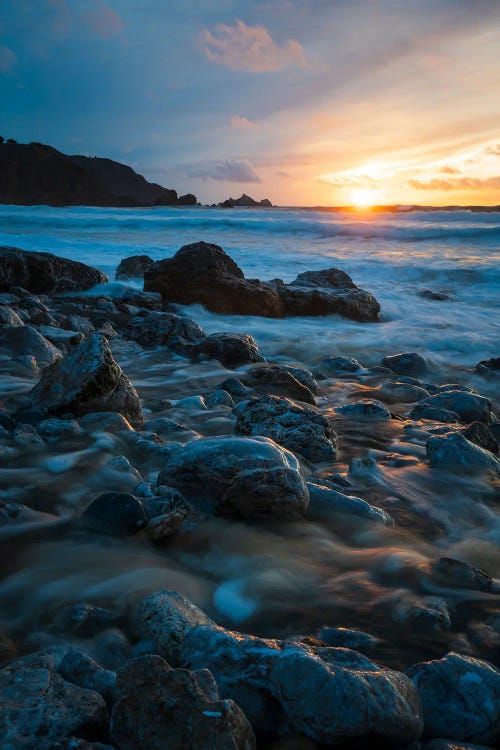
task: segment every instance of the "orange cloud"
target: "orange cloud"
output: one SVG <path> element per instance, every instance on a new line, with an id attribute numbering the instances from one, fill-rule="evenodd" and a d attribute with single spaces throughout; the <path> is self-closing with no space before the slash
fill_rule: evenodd
<path id="1" fill-rule="evenodd" d="M 230 124 L 233 129 L 252 130 L 258 128 L 258 123 L 252 121 L 244 117 L 236 116 L 232 116 L 230 119 Z"/>
<path id="2" fill-rule="evenodd" d="M 480 190 L 500 188 L 500 176 L 483 179 L 470 177 L 464 177 L 451 180 L 437 179 L 437 178 L 425 181 L 415 179 L 409 180 L 408 185 L 417 190 L 442 190 L 446 191 L 455 190 Z"/>
<path id="3" fill-rule="evenodd" d="M 235 70 L 257 73 L 276 71 L 282 70 L 292 65 L 305 66 L 305 53 L 303 48 L 297 40 L 289 40 L 280 45 L 275 42 L 266 28 L 262 26 L 249 26 L 239 19 L 235 26 L 220 24 L 215 27 L 214 33 L 208 29 L 203 31 L 200 37 L 204 54 L 212 62 L 224 65 Z"/>

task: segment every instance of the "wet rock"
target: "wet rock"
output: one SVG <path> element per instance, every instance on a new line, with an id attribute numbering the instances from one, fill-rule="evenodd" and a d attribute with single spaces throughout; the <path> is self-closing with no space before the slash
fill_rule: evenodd
<path id="1" fill-rule="evenodd" d="M 36 428 L 34 425 L 26 424 L 20 424 L 15 427 L 13 435 L 15 443 L 21 446 L 27 447 L 32 446 L 41 446 L 45 443 L 38 433 Z"/>
<path id="2" fill-rule="evenodd" d="M 201 396 L 189 396 L 179 400 L 175 403 L 175 407 L 181 409 L 194 412 L 207 410 L 207 406 L 203 397 Z"/>
<path id="3" fill-rule="evenodd" d="M 280 363 L 280 368 L 285 371 L 290 373 L 294 377 L 314 394 L 316 394 L 318 386 L 316 379 L 311 371 L 304 367 L 293 365 Z"/>
<path id="4" fill-rule="evenodd" d="M 421 375 L 427 373 L 429 368 L 426 359 L 418 353 L 414 352 L 404 353 L 386 356 L 381 362 L 381 365 L 388 368 L 397 374 L 415 376 Z"/>
<path id="5" fill-rule="evenodd" d="M 437 291 L 429 289 L 425 289 L 418 292 L 418 295 L 423 298 L 435 301 L 446 301 L 451 299 L 450 295 L 444 292 Z"/>
<path id="6" fill-rule="evenodd" d="M 337 412 L 344 416 L 348 416 L 354 419 L 388 420 L 391 419 L 391 415 L 387 407 L 378 401 L 374 400 L 363 399 L 347 405 L 343 406 L 337 408 Z"/>
<path id="7" fill-rule="evenodd" d="M 500 422 L 493 422 L 495 423 L 490 423 L 488 426 L 489 431 L 490 431 L 497 443 L 500 443 Z"/>
<path id="8" fill-rule="evenodd" d="M 491 420 L 491 403 L 488 399 L 476 394 L 458 390 L 442 392 L 431 396 L 418 402 L 411 414 L 417 417 L 426 406 L 435 407 L 457 413 L 462 421 L 467 423 L 475 421 L 479 421 L 487 423 Z"/>
<path id="9" fill-rule="evenodd" d="M 286 314 L 296 316 L 318 316 L 336 314 L 359 321 L 376 321 L 380 310 L 380 306 L 376 299 L 369 293 L 357 287 L 347 273 L 335 268 L 331 268 L 326 270 L 305 272 L 298 275 L 293 282 L 279 286 L 278 291 L 283 301 Z"/>
<path id="10" fill-rule="evenodd" d="M 408 383 L 393 382 L 385 384 L 370 392 L 389 403 L 414 403 L 426 398 L 430 395 L 424 388 Z"/>
<path id="11" fill-rule="evenodd" d="M 108 277 L 100 271 L 79 262 L 59 257 L 50 253 L 28 251 L 7 247 L 0 247 L 0 290 L 7 291 L 13 287 L 20 286 L 33 293 L 48 292 L 59 292 L 85 289 L 108 281 Z"/>
<path id="12" fill-rule="evenodd" d="M 116 280 L 120 280 L 134 278 L 143 278 L 144 272 L 150 268 L 154 263 L 153 259 L 146 255 L 135 255 L 122 259 L 119 264 L 116 270 L 115 277 Z"/>
<path id="13" fill-rule="evenodd" d="M 424 404 L 421 405 L 417 404 L 410 413 L 410 418 L 417 420 L 424 420 L 441 422 L 450 424 L 460 421 L 460 415 L 456 412 L 452 411 L 435 406 L 431 406 Z"/>
<path id="14" fill-rule="evenodd" d="M 493 582 L 491 577 L 475 566 L 467 562 L 447 557 L 441 557 L 430 565 L 429 571 L 433 584 L 448 587 L 477 590 L 487 592 L 492 590 Z"/>
<path id="15" fill-rule="evenodd" d="M 203 665 L 212 672 L 222 695 L 233 695 L 256 729 L 280 735 L 300 733 L 315 741 L 328 745 L 368 738 L 404 743 L 417 739 L 422 731 L 422 720 L 418 694 L 406 676 L 400 673 L 382 669 L 357 652 L 340 648 L 316 648 L 247 636 L 211 626 L 200 626 L 191 630 L 185 638 L 181 651 L 187 667 L 197 669 Z M 317 687 L 321 685 L 321 700 L 318 700 Z"/>
<path id="16" fill-rule="evenodd" d="M 287 397 L 310 404 L 315 405 L 316 401 L 315 397 L 309 388 L 296 378 L 292 373 L 281 366 L 276 364 L 270 364 L 263 366 L 252 366 L 242 378 L 245 384 L 260 393 Z"/>
<path id="17" fill-rule="evenodd" d="M 234 408 L 234 403 L 233 399 L 231 395 L 228 391 L 224 390 L 218 390 L 208 395 L 205 399 L 205 402 L 208 408 L 212 408 L 220 406 L 225 406 L 229 408 Z"/>
<path id="18" fill-rule="evenodd" d="M 150 420 L 144 424 L 145 430 L 155 433 L 168 440 L 173 440 L 181 442 L 185 442 L 188 440 L 198 438 L 199 434 L 187 427 L 187 426 L 176 421 L 165 417 L 159 417 Z"/>
<path id="19" fill-rule="evenodd" d="M 142 501 L 149 519 L 146 529 L 146 532 L 149 538 L 155 541 L 161 541 L 171 536 L 178 531 L 191 510 L 181 494 L 175 490 L 161 487 L 161 494 L 150 497 L 143 498 Z"/>
<path id="20" fill-rule="evenodd" d="M 389 514 L 380 508 L 371 505 L 360 498 L 344 494 L 324 485 L 308 482 L 307 485 L 309 491 L 310 501 L 309 509 L 310 513 L 320 513 L 329 512 L 338 513 L 363 518 L 384 525 L 390 526 L 394 523 Z"/>
<path id="21" fill-rule="evenodd" d="M 52 364 L 62 356 L 61 352 L 32 326 L 28 325 L 20 326 L 0 326 L 0 352 L 14 358 L 28 355 L 34 358 L 39 365 L 44 366 Z"/>
<path id="22" fill-rule="evenodd" d="M 134 429 L 125 417 L 120 412 L 104 412 L 91 412 L 82 416 L 79 420 L 81 427 L 90 431 L 104 431 L 113 433 L 130 432 Z"/>
<path id="23" fill-rule="evenodd" d="M 134 496 L 126 493 L 108 492 L 95 499 L 84 512 L 82 517 L 86 525 L 95 532 L 113 536 L 126 536 L 136 534 L 147 525 L 148 517 L 142 502 Z"/>
<path id="24" fill-rule="evenodd" d="M 259 353 L 257 344 L 254 338 L 250 335 L 238 333 L 216 333 L 206 337 L 193 347 L 189 355 L 194 359 L 215 359 L 221 362 L 227 368 L 232 369 L 245 364 L 250 364 L 256 362 L 264 361 Z"/>
<path id="25" fill-rule="evenodd" d="M 296 405 L 291 400 L 272 396 L 264 396 L 247 401 L 240 402 L 235 411 L 237 417 L 235 431 L 241 435 L 262 436 L 267 437 L 291 451 L 301 455 L 307 460 L 315 462 L 337 459 L 337 438 L 329 421 L 320 413 L 314 409 Z"/>
<path id="26" fill-rule="evenodd" d="M 487 662 L 450 652 L 444 658 L 417 664 L 406 671 L 418 690 L 422 704 L 424 720 L 424 736 L 428 738 L 445 738 L 462 741 L 494 746 L 500 737 L 500 672 Z"/>
<path id="27" fill-rule="evenodd" d="M 0 305 L 0 326 L 7 325 L 7 326 L 16 327 L 23 326 L 24 322 L 19 316 L 16 311 L 9 307 L 8 306 Z"/>
<path id="28" fill-rule="evenodd" d="M 175 302 L 183 304 L 200 303 L 215 312 L 226 314 L 259 315 L 267 317 L 282 317 L 284 313 L 283 302 L 276 291 L 257 281 L 245 279 L 242 271 L 237 265 L 219 246 L 202 242 L 184 246 L 171 258 L 156 262 L 145 272 L 144 291 L 160 292 L 164 302 Z"/>
<path id="29" fill-rule="evenodd" d="M 143 346 L 167 346 L 178 352 L 190 351 L 192 347 L 204 339 L 205 334 L 199 325 L 189 318 L 178 316 L 173 313 L 152 311 L 148 311 L 147 315 L 138 315 L 130 321 L 127 331 L 127 336 Z"/>
<path id="30" fill-rule="evenodd" d="M 121 750 L 136 750 L 141 747 L 150 750 L 164 750 L 166 746 L 172 750 L 252 750 L 256 747 L 253 730 L 241 709 L 231 700 L 220 700 L 215 682 L 208 670 L 192 672 L 185 669 L 173 669 L 159 656 L 150 655 L 136 658 L 118 673 L 117 684 L 118 697 L 111 716 L 111 738 Z"/>
<path id="31" fill-rule="evenodd" d="M 482 360 L 476 365 L 475 372 L 481 375 L 486 376 L 495 376 L 500 370 L 500 357 L 496 357 L 488 360 Z"/>
<path id="32" fill-rule="evenodd" d="M 4 748 L 40 748 L 39 740 L 46 742 L 45 748 L 57 747 L 56 742 L 72 736 L 95 740 L 106 739 L 109 719 L 104 699 L 96 692 L 78 687 L 67 682 L 51 668 L 50 660 L 30 663 L 17 660 L 0 670 L 0 736 Z"/>
<path id="33" fill-rule="evenodd" d="M 480 469 L 490 469 L 500 474 L 500 462 L 493 454 L 469 441 L 461 434 L 449 432 L 442 435 L 429 437 L 426 446 L 426 450 L 431 466 L 436 467 L 449 467 L 475 470 Z"/>
<path id="34" fill-rule="evenodd" d="M 95 329 L 93 323 L 86 317 L 78 315 L 69 315 L 62 320 L 61 327 L 66 330 L 75 331 L 82 333 L 86 336 L 94 332 Z"/>
<path id="35" fill-rule="evenodd" d="M 152 292 L 142 292 L 132 289 L 126 289 L 122 298 L 123 302 L 141 309 L 160 311 L 162 310 L 162 302 L 160 294 Z"/>
<path id="36" fill-rule="evenodd" d="M 368 650 L 372 651 L 380 643 L 379 639 L 369 634 L 353 629 L 344 628 L 322 627 L 317 634 L 317 638 L 327 646 L 346 648 L 363 651 Z"/>
<path id="37" fill-rule="evenodd" d="M 227 391 L 232 397 L 237 398 L 244 398 L 253 395 L 254 393 L 253 389 L 246 386 L 237 378 L 232 377 L 225 380 L 218 385 L 219 389 Z"/>
<path id="38" fill-rule="evenodd" d="M 114 672 L 104 669 L 95 661 L 81 650 L 76 649 L 72 649 L 65 654 L 58 668 L 58 673 L 62 676 L 65 681 L 86 689 L 94 691 L 100 694 L 105 700 L 108 706 L 113 703 L 115 690 L 116 676 Z"/>
<path id="39" fill-rule="evenodd" d="M 40 435 L 45 439 L 49 441 L 54 441 L 67 438 L 81 432 L 81 428 L 76 420 L 50 418 L 52 419 L 45 419 L 38 424 L 37 429 Z"/>
<path id="40" fill-rule="evenodd" d="M 76 347 L 68 355 L 45 370 L 40 380 L 30 392 L 31 405 L 45 407 L 54 415 L 69 413 L 82 417 L 85 413 L 115 411 L 119 412 L 135 426 L 142 424 L 142 413 L 138 395 L 130 381 L 113 358 L 107 340 L 99 334 L 93 334 Z"/>
<path id="41" fill-rule="evenodd" d="M 47 325 L 38 325 L 37 329 L 46 339 L 59 348 L 69 348 L 78 344 L 83 340 L 84 334 L 80 332 L 60 328 Z"/>
<path id="42" fill-rule="evenodd" d="M 301 475 L 298 461 L 294 455 L 267 438 L 259 437 L 254 438 L 215 437 L 200 439 L 184 445 L 173 445 L 164 461 L 157 483 L 178 489 L 190 501 L 219 514 L 237 515 L 246 518 L 272 517 L 279 518 L 298 518 L 306 512 L 308 503 L 308 492 Z"/>
<path id="43" fill-rule="evenodd" d="M 488 451 L 494 453 L 498 453 L 498 444 L 494 436 L 488 427 L 484 423 L 476 421 L 470 424 L 462 433 L 469 441 Z"/>
<path id="44" fill-rule="evenodd" d="M 136 604 L 131 613 L 131 619 L 133 631 L 137 638 L 151 643 L 155 651 L 176 666 L 180 664 L 182 644 L 190 631 L 194 628 L 201 625 L 215 626 L 214 622 L 201 610 L 181 594 L 175 591 L 159 591 L 146 596 Z"/>
<path id="45" fill-rule="evenodd" d="M 51 629 L 63 633 L 71 633 L 83 638 L 90 638 L 111 625 L 115 622 L 116 616 L 112 610 L 94 605 L 89 603 L 77 603 L 79 604 L 70 605 L 63 607 L 57 612 L 56 616 L 51 624 Z"/>
<path id="46" fill-rule="evenodd" d="M 363 368 L 358 361 L 352 357 L 332 356 L 322 358 L 317 364 L 317 369 L 323 376 L 327 378 L 345 374 L 352 374 Z"/>

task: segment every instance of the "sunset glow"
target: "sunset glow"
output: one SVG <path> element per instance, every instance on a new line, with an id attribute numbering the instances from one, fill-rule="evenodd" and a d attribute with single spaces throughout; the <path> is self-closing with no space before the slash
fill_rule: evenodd
<path id="1" fill-rule="evenodd" d="M 376 192 L 372 190 L 366 189 L 355 189 L 351 191 L 350 198 L 350 203 L 355 206 L 362 208 L 370 207 L 374 205 L 376 201 Z"/>

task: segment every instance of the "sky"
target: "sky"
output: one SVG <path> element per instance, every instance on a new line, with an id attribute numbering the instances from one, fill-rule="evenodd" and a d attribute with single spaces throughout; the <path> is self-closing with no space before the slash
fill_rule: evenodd
<path id="1" fill-rule="evenodd" d="M 183 193 L 194 192 L 203 204 L 246 193 L 281 205 L 410 204 L 500 204 L 500 0 L 181 0 L 0 0 L 0 134 L 22 142 L 41 141 L 66 152 L 108 157 L 129 164 L 150 179 Z"/>

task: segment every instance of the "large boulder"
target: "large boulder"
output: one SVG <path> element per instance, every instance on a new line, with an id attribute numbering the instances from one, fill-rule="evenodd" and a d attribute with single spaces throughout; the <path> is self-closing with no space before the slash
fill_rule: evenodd
<path id="1" fill-rule="evenodd" d="M 328 746 L 365 739 L 403 745 L 418 739 L 422 730 L 422 717 L 418 692 L 404 674 L 381 668 L 357 652 L 343 648 L 314 648 L 299 644 L 258 638 L 208 626 L 199 626 L 192 629 L 185 638 L 181 651 L 185 666 L 191 669 L 208 668 L 213 675 L 222 696 L 232 697 L 242 708 L 256 729 L 281 735 L 299 733 Z"/>
<path id="2" fill-rule="evenodd" d="M 243 712 L 232 700 L 220 699 L 215 681 L 207 669 L 193 672 L 183 669 L 172 669 L 164 659 L 155 655 L 147 655 L 135 659 L 118 672 L 116 689 L 117 697 L 111 716 L 111 739 L 122 750 L 135 750 L 142 748 L 149 750 L 212 750 L 254 750 L 256 745 L 253 730 Z"/>
<path id="3" fill-rule="evenodd" d="M 239 403 L 235 410 L 237 418 L 235 428 L 236 432 L 243 435 L 258 435 L 268 437 L 294 453 L 299 453 L 307 460 L 315 462 L 322 461 L 335 461 L 337 444 L 335 433 L 329 421 L 319 412 L 311 408 L 300 406 L 287 399 L 274 396 L 264 396 Z"/>
<path id="4" fill-rule="evenodd" d="M 500 672 L 487 662 L 455 653 L 449 653 L 444 658 L 417 664 L 408 669 L 407 673 L 417 688 L 422 702 L 424 721 L 424 736 L 430 738 L 444 738 L 487 745 L 493 747 L 500 741 Z"/>
<path id="5" fill-rule="evenodd" d="M 18 286 L 35 293 L 60 292 L 86 289 L 108 281 L 108 277 L 100 271 L 79 262 L 59 257 L 50 253 L 29 251 L 25 251 L 10 247 L 0 247 L 0 290 L 8 290 L 12 287 Z"/>
<path id="6" fill-rule="evenodd" d="M 377 300 L 369 293 L 357 287 L 347 273 L 335 268 L 325 270 L 305 272 L 298 275 L 294 281 L 289 284 L 278 284 L 277 290 L 283 301 L 286 314 L 296 316 L 318 316 L 336 314 L 362 322 L 377 321 L 380 310 L 380 306 Z"/>
<path id="7" fill-rule="evenodd" d="M 56 347 L 35 328 L 30 325 L 20 326 L 22 327 L 5 325 L 0 327 L 0 354 L 5 354 L 13 359 L 27 357 L 33 357 L 39 365 L 44 366 L 52 364 L 61 358 L 62 354 L 60 350 Z"/>
<path id="8" fill-rule="evenodd" d="M 107 339 L 99 334 L 93 334 L 72 350 L 70 354 L 45 369 L 40 380 L 31 391 L 29 395 L 32 405 L 46 408 L 51 413 L 57 415 L 71 413 L 77 416 L 95 412 L 120 412 L 133 426 L 140 426 L 142 422 L 142 413 L 138 395 L 130 381 L 113 358 Z"/>
<path id="9" fill-rule="evenodd" d="M 204 340 L 205 334 L 202 328 L 192 319 L 167 312 L 149 311 L 147 313 L 136 316 L 129 321 L 126 335 L 131 339 L 144 346 L 167 346 L 179 352 L 190 351 L 192 347 Z"/>
<path id="10" fill-rule="evenodd" d="M 214 312 L 228 314 L 257 315 L 268 317 L 282 317 L 284 313 L 283 304 L 280 297 L 276 291 L 255 280 L 246 280 L 242 271 L 234 261 L 218 245 L 202 242 L 184 246 L 171 258 L 156 262 L 145 272 L 144 291 L 152 291 L 161 293 L 164 302 L 175 302 L 183 304 L 201 303 Z"/>
<path id="11" fill-rule="evenodd" d="M 132 278 L 143 278 L 145 271 L 149 269 L 154 262 L 153 259 L 146 255 L 137 255 L 133 256 L 130 256 L 121 260 L 116 270 L 115 275 L 115 280 L 126 280 Z"/>
<path id="12" fill-rule="evenodd" d="M 193 348 L 190 353 L 193 359 L 215 359 L 219 361 L 226 367 L 232 369 L 247 364 L 263 361 L 263 357 L 260 356 L 257 344 L 254 338 L 248 334 L 228 332 L 222 332 L 209 335 Z"/>
<path id="13" fill-rule="evenodd" d="M 443 467 L 466 470 L 490 469 L 500 474 L 500 461 L 489 451 L 469 441 L 463 434 L 455 432 L 449 432 L 442 435 L 436 435 L 429 438 L 426 444 L 426 450 L 431 466 L 436 467 Z"/>
<path id="14" fill-rule="evenodd" d="M 298 518 L 306 512 L 308 504 L 308 492 L 300 472 L 299 462 L 294 455 L 267 438 L 262 437 L 250 438 L 224 436 L 196 440 L 185 445 L 173 445 L 164 459 L 163 468 L 158 477 L 157 484 L 176 488 L 189 500 L 216 513 L 240 516 L 246 518 L 272 517 L 279 518 Z"/>
<path id="15" fill-rule="evenodd" d="M 74 736 L 90 740 L 106 739 L 109 719 L 104 699 L 95 691 L 81 688 L 67 682 L 54 671 L 54 665 L 49 657 L 32 656 L 17 660 L 0 670 L 0 745 L 7 749 L 21 748 L 58 747 L 58 741 Z"/>
<path id="16" fill-rule="evenodd" d="M 479 421 L 487 423 L 491 421 L 491 404 L 490 400 L 477 394 L 461 390 L 453 390 L 449 391 L 444 391 L 421 400 L 415 406 L 410 415 L 411 419 L 419 419 L 426 407 L 435 407 L 457 413 L 463 422 L 468 423 L 475 421 Z"/>

